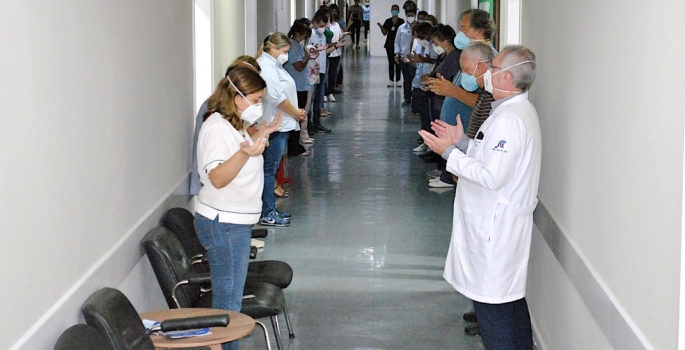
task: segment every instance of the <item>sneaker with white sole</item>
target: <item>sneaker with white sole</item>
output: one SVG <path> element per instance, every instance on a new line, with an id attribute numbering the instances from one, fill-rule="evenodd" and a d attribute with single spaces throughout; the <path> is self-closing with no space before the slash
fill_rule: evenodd
<path id="1" fill-rule="evenodd" d="M 327 100 L 329 102 L 336 102 L 335 96 L 333 94 L 329 94 Z"/>
<path id="2" fill-rule="evenodd" d="M 422 144 L 414 148 L 413 147 L 413 152 L 424 152 L 428 151 L 428 146 L 424 143 L 422 143 Z"/>
<path id="3" fill-rule="evenodd" d="M 397 81 L 396 84 L 397 87 L 403 87 L 403 82 L 401 81 Z"/>
<path id="4" fill-rule="evenodd" d="M 286 227 L 290 226 L 290 221 L 278 216 L 276 211 L 273 211 L 266 216 L 265 216 L 260 219 L 259 224 L 263 226 Z"/>
<path id="5" fill-rule="evenodd" d="M 387 85 L 387 87 L 393 87 L 395 86 L 395 82 L 391 80 L 390 80 Z"/>
<path id="6" fill-rule="evenodd" d="M 328 102 L 328 100 L 327 96 L 324 96 L 324 102 Z"/>
<path id="7" fill-rule="evenodd" d="M 275 211 L 274 209 L 274 213 L 280 217 L 286 220 L 290 221 L 292 216 L 291 215 L 291 214 L 285 212 L 281 212 L 276 209 Z"/>
<path id="8" fill-rule="evenodd" d="M 436 188 L 450 188 L 455 187 L 455 184 L 451 184 L 447 183 L 444 182 L 439 179 L 436 180 L 438 181 L 429 181 L 429 187 Z"/>

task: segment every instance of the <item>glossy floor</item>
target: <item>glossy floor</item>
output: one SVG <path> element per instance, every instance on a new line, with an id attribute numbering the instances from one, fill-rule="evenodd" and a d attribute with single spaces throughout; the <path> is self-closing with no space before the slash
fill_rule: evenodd
<path id="1" fill-rule="evenodd" d="M 344 60 L 344 93 L 336 95 L 337 103 L 326 103 L 333 116 L 323 119 L 323 124 L 334 131 L 330 134 L 316 134 L 310 157 L 288 157 L 288 167 L 293 180 L 289 198 L 278 200 L 278 208 L 293 215 L 291 227 L 273 230 L 265 240 L 266 246 L 257 258 L 283 260 L 292 265 L 295 275 L 291 286 L 284 291 L 296 333 L 295 339 L 288 339 L 283 317 L 281 325 L 285 348 L 295 350 L 346 349 L 483 349 L 480 337 L 465 336 L 462 314 L 473 309 L 470 301 L 457 293 L 441 278 L 450 235 L 454 189 L 428 190 L 426 172 L 435 168 L 435 164 L 426 164 L 411 151 L 416 145 L 419 119 L 409 116 L 409 109 L 400 107 L 403 89 L 385 87 L 388 80 L 386 57 L 368 57 L 368 52 L 346 49 Z M 240 342 L 242 349 L 265 349 L 261 331 Z"/>

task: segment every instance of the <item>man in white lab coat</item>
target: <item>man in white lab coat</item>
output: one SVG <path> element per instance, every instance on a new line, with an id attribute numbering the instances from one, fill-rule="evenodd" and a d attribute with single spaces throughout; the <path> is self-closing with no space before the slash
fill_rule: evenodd
<path id="1" fill-rule="evenodd" d="M 459 292 L 473 300 L 483 342 L 487 350 L 532 350 L 532 333 L 525 292 L 534 211 L 537 201 L 541 156 L 541 139 L 539 122 L 536 110 L 529 101 L 527 92 L 535 78 L 535 55 L 527 48 L 518 45 L 505 47 L 494 59 L 484 77 L 485 88 L 494 96 L 491 114 L 478 131 L 474 139 L 466 138 L 459 116 L 456 127 L 436 120 L 432 125 L 435 135 L 425 131 L 420 132 L 426 144 L 435 152 L 447 160 L 447 170 L 459 178 L 454 205 L 453 231 L 443 277 Z"/>

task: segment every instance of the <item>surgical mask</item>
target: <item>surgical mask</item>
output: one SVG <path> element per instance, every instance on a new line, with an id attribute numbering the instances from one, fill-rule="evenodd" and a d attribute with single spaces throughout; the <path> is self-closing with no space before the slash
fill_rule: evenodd
<path id="1" fill-rule="evenodd" d="M 471 92 L 476 91 L 479 87 L 477 83 L 477 78 L 481 77 L 475 77 L 475 71 L 477 70 L 478 64 L 478 63 L 487 62 L 489 61 L 479 61 L 476 65 L 472 74 L 470 74 L 463 72 L 461 74 L 460 83 L 464 90 Z"/>
<path id="2" fill-rule="evenodd" d="M 325 32 L 325 28 L 318 28 L 316 29 L 319 34 L 323 35 Z"/>
<path id="3" fill-rule="evenodd" d="M 484 87 L 486 91 L 492 94 L 495 89 L 500 91 L 507 92 L 516 92 L 518 91 L 504 90 L 500 89 L 493 86 L 492 81 L 492 76 L 519 65 L 527 63 L 534 63 L 534 61 L 529 60 L 525 61 L 500 69 L 497 73 L 492 73 L 490 69 L 486 70 L 483 77 L 484 79 Z"/>
<path id="4" fill-rule="evenodd" d="M 459 31 L 455 38 L 454 39 L 454 44 L 456 48 L 460 50 L 464 50 L 468 45 L 471 41 L 471 39 L 466 36 L 462 31 Z"/>
<path id="5" fill-rule="evenodd" d="M 395 17 L 399 15 L 399 10 L 391 10 L 391 13 L 393 17 Z"/>
<path id="6" fill-rule="evenodd" d="M 418 39 L 418 44 L 424 48 L 426 48 L 431 44 L 427 41 L 429 40 L 422 39 Z"/>
<path id="7" fill-rule="evenodd" d="M 288 60 L 288 56 L 289 57 L 287 53 L 281 53 L 277 58 L 278 63 L 281 65 L 285 64 Z"/>
<path id="8" fill-rule="evenodd" d="M 440 46 L 433 44 L 433 50 L 436 54 L 441 55 L 445 52 L 443 48 Z"/>
<path id="9" fill-rule="evenodd" d="M 365 6 L 369 6 L 371 4 L 368 2 L 369 1 L 365 2 Z"/>
<path id="10" fill-rule="evenodd" d="M 241 112 L 240 117 L 241 119 L 250 125 L 257 123 L 262 117 L 263 111 L 263 107 L 262 103 L 252 104 L 234 84 L 228 76 L 225 76 L 231 85 L 240 95 L 243 98 L 250 104 L 245 110 Z"/>
<path id="11" fill-rule="evenodd" d="M 407 22 L 410 24 L 414 23 L 416 18 L 417 17 L 411 16 L 409 17 L 407 17 Z"/>

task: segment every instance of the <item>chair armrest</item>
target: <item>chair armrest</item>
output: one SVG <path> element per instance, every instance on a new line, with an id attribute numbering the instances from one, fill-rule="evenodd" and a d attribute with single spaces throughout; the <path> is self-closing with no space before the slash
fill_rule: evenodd
<path id="1" fill-rule="evenodd" d="M 191 285 L 204 285 L 211 284 L 211 277 L 209 273 L 202 273 L 204 274 L 199 274 L 188 276 L 186 279 L 179 282 L 173 287 L 172 292 L 172 298 L 176 304 L 177 308 L 181 308 L 182 307 L 177 299 L 176 292 L 179 287 L 186 284 Z"/>
<path id="2" fill-rule="evenodd" d="M 228 314 L 219 314 L 221 315 L 202 316 L 196 317 L 172 319 L 162 322 L 160 327 L 162 332 L 195 329 L 209 327 L 225 327 L 230 323 L 230 319 Z"/>
<path id="3" fill-rule="evenodd" d="M 266 229 L 252 229 L 252 238 L 263 238 L 267 237 L 268 233 L 268 230 Z"/>

